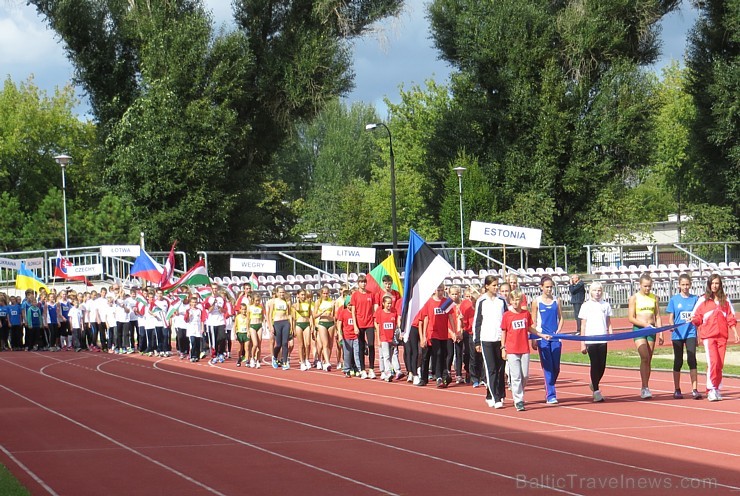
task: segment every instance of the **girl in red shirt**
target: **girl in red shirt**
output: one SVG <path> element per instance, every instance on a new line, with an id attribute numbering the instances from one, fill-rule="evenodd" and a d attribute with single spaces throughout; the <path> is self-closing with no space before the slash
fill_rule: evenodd
<path id="1" fill-rule="evenodd" d="M 396 330 L 400 325 L 400 318 L 393 307 L 393 298 L 385 295 L 382 299 L 382 308 L 378 308 L 374 315 L 375 329 L 381 344 L 380 362 L 381 372 L 380 379 L 390 383 L 394 376 L 394 372 L 397 380 L 401 378 L 400 367 L 397 347 L 393 344 L 393 340 Z"/>
<path id="2" fill-rule="evenodd" d="M 502 332 L 501 344 L 502 356 L 507 362 L 509 366 L 509 376 L 514 404 L 517 411 L 524 411 L 524 390 L 528 379 L 530 346 L 529 334 L 535 334 L 544 339 L 549 340 L 550 336 L 537 331 L 533 324 L 530 312 L 522 307 L 523 293 L 517 289 L 511 291 L 508 298 L 509 308 L 503 315 L 501 326 Z"/>
<path id="3" fill-rule="evenodd" d="M 709 401 L 722 401 L 720 390 L 722 379 L 724 360 L 729 331 L 733 330 L 735 343 L 740 341 L 736 326 L 737 322 L 732 304 L 724 293 L 721 276 L 714 274 L 709 277 L 705 294 L 699 301 L 693 312 L 692 323 L 697 326 L 699 336 L 705 348 L 707 364 L 707 397 Z"/>

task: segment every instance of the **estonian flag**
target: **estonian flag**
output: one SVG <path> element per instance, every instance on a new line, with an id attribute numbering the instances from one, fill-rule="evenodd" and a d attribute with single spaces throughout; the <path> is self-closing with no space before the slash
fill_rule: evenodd
<path id="1" fill-rule="evenodd" d="M 447 261 L 436 253 L 415 231 L 411 230 L 410 233 L 408 254 L 405 267 L 405 276 L 403 298 L 402 325 L 405 334 L 409 332 L 412 320 L 423 307 L 453 268 Z"/>

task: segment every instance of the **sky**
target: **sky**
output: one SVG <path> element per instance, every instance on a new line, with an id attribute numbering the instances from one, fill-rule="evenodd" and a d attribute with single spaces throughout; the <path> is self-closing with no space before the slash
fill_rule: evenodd
<path id="1" fill-rule="evenodd" d="M 423 85 L 429 78 L 441 83 L 447 82 L 451 69 L 445 62 L 440 60 L 431 40 L 426 13 L 427 0 L 407 0 L 404 9 L 398 17 L 378 23 L 368 35 L 355 41 L 353 47 L 354 55 L 355 89 L 344 98 L 348 102 L 360 101 L 374 105 L 381 117 L 386 118 L 387 109 L 383 101 L 384 97 L 395 103 L 400 101 L 399 88 L 402 84 L 407 89 L 414 85 Z M 34 83 L 51 96 L 55 88 L 70 83 L 73 71 L 58 37 L 47 27 L 33 6 L 27 5 L 25 0 L 0 0 L 0 75 L 4 81 L 8 76 L 17 84 L 33 76 Z M 653 68 L 658 71 L 672 60 L 683 60 L 687 33 L 694 23 L 699 13 L 685 0 L 680 10 L 669 15 L 662 22 L 663 54 Z M 204 0 L 219 25 L 229 25 L 231 16 L 231 0 Z M 76 110 L 84 118 L 88 109 L 82 90 L 77 90 L 82 102 Z"/>

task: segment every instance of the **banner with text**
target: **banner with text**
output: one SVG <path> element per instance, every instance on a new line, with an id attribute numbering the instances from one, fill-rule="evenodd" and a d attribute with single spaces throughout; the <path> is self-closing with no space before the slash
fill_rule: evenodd
<path id="1" fill-rule="evenodd" d="M 10 259 L 4 258 L 0 258 L 0 268 L 4 268 L 14 270 L 18 270 L 20 267 L 21 261 L 19 260 Z"/>
<path id="2" fill-rule="evenodd" d="M 469 239 L 473 241 L 477 241 L 495 244 L 511 245 L 532 248 L 539 248 L 542 231 L 538 229 L 529 228 L 486 223 L 475 221 L 471 222 Z"/>
<path id="3" fill-rule="evenodd" d="M 101 256 L 108 257 L 139 257 L 141 252 L 141 247 L 138 245 L 102 245 L 101 248 Z"/>
<path id="4" fill-rule="evenodd" d="M 102 264 L 91 264 L 89 265 L 70 265 L 66 267 L 66 272 L 69 277 L 84 276 L 86 277 L 91 276 L 103 275 L 103 269 Z"/>
<path id="5" fill-rule="evenodd" d="M 327 261 L 334 261 L 353 262 L 374 264 L 376 261 L 376 248 L 347 247 L 343 246 L 330 246 L 324 245 L 322 248 L 322 260 Z"/>
<path id="6" fill-rule="evenodd" d="M 231 258 L 230 261 L 230 272 L 248 272 L 271 273 L 277 273 L 276 261 L 274 260 L 251 259 Z"/>

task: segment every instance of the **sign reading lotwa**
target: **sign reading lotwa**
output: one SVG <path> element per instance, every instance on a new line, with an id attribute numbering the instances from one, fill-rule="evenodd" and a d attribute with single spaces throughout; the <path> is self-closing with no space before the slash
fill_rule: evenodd
<path id="1" fill-rule="evenodd" d="M 230 261 L 230 272 L 250 272 L 273 273 L 277 272 L 276 265 L 276 260 L 249 259 L 231 258 Z"/>
<path id="2" fill-rule="evenodd" d="M 103 273 L 103 269 L 102 264 L 93 264 L 89 265 L 74 265 L 66 267 L 66 271 L 68 276 L 91 276 L 100 275 Z"/>
<path id="3" fill-rule="evenodd" d="M 141 252 L 141 247 L 138 245 L 102 245 L 101 248 L 101 256 L 108 257 L 138 257 Z"/>
<path id="4" fill-rule="evenodd" d="M 347 247 L 341 246 L 330 246 L 324 245 L 322 248 L 322 260 L 329 261 L 359 262 L 362 263 L 375 263 L 376 259 L 376 248 Z"/>
<path id="5" fill-rule="evenodd" d="M 475 241 L 487 242 L 487 243 L 519 246 L 539 249 L 542 231 L 539 229 L 485 223 L 476 221 L 471 222 L 469 239 Z"/>

